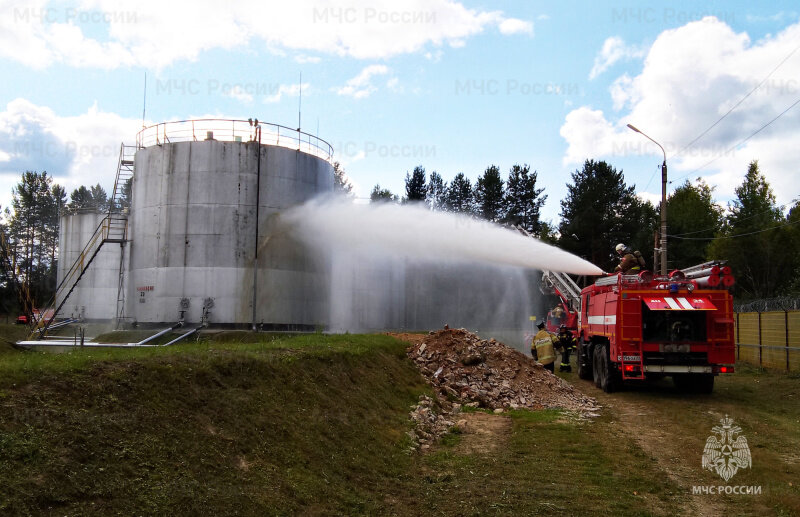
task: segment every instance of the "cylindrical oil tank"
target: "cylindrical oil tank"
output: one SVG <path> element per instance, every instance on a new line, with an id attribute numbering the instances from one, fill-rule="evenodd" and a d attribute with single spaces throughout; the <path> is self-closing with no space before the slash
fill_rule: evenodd
<path id="1" fill-rule="evenodd" d="M 69 285 L 60 291 L 56 302 L 58 306 L 66 299 L 59 313 L 59 317 L 80 317 L 90 321 L 110 320 L 116 317 L 118 290 L 120 278 L 120 260 L 124 249 L 117 243 L 105 243 L 92 259 L 92 249 L 83 258 L 83 263 L 88 265 L 82 277 L 68 297 Z M 59 231 L 59 255 L 57 267 L 57 278 L 60 283 L 69 270 L 76 262 L 106 217 L 106 212 L 85 211 L 81 212 L 68 212 L 61 215 Z"/>
<path id="2" fill-rule="evenodd" d="M 287 234 L 274 232 L 273 219 L 278 212 L 333 190 L 333 168 L 327 159 L 296 149 L 247 141 L 219 141 L 210 136 L 207 140 L 161 143 L 141 148 L 136 153 L 129 226 L 130 250 L 125 314 L 128 319 L 141 323 L 196 322 L 204 321 L 217 325 L 248 325 L 254 322 L 264 328 L 305 328 L 324 325 L 328 319 L 327 280 L 329 265 Z M 254 273 L 256 277 L 255 319 L 253 315 Z M 255 223 L 258 198 L 258 229 Z"/>

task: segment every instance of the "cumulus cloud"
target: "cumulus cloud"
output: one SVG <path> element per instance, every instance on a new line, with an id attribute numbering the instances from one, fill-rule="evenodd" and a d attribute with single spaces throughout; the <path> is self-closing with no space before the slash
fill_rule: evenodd
<path id="1" fill-rule="evenodd" d="M 276 103 L 280 101 L 284 95 L 295 97 L 301 94 L 301 84 L 294 84 L 288 85 L 280 84 L 274 93 L 264 98 L 264 103 Z M 307 92 L 310 87 L 310 83 L 302 83 L 302 91 Z"/>
<path id="2" fill-rule="evenodd" d="M 563 162 L 567 164 L 579 164 L 587 158 L 620 158 L 628 156 L 653 155 L 661 159 L 661 151 L 646 139 L 626 128 L 626 124 L 632 123 L 664 146 L 667 152 L 670 179 L 680 183 L 686 178 L 702 177 L 717 187 L 716 194 L 722 199 L 730 199 L 736 186 L 740 184 L 750 161 L 758 158 L 761 169 L 773 187 L 780 203 L 786 203 L 798 195 L 796 172 L 800 151 L 796 143 L 800 138 L 800 105 L 789 111 L 770 126 L 746 141 L 742 141 L 795 102 L 800 94 L 800 61 L 795 54 L 722 121 L 690 147 L 685 146 L 728 111 L 767 76 L 800 42 L 800 23 L 793 24 L 778 33 L 753 42 L 745 32 L 737 33 L 719 19 L 709 17 L 661 33 L 647 52 L 642 72 L 635 76 L 623 75 L 613 82 L 610 91 L 616 114 L 610 115 L 590 106 L 579 106 L 567 115 L 559 133 L 568 143 Z"/>
<path id="3" fill-rule="evenodd" d="M 0 160 L 0 192 L 4 196 L 0 201 L 4 207 L 10 204 L 11 188 L 19 181 L 21 173 L 27 170 L 46 171 L 69 192 L 81 185 L 93 185 L 99 183 L 108 191 L 113 185 L 121 141 L 134 144 L 136 132 L 141 128 L 141 120 L 126 119 L 115 114 L 102 111 L 95 105 L 88 108 L 86 112 L 76 116 L 61 117 L 48 107 L 36 105 L 25 99 L 19 98 L 8 103 L 4 111 L 0 112 L 0 156 L 6 159 Z"/>
<path id="4" fill-rule="evenodd" d="M 372 78 L 375 76 L 385 75 L 389 73 L 389 68 L 384 65 L 369 65 L 362 70 L 358 75 L 348 80 L 344 86 L 332 89 L 339 95 L 350 96 L 356 99 L 365 98 L 378 89 L 372 83 Z M 396 83 L 392 84 L 387 83 L 388 86 L 396 86 Z"/>
<path id="5" fill-rule="evenodd" d="M 277 54 L 294 51 L 373 59 L 423 51 L 444 46 L 463 46 L 467 39 L 495 26 L 504 35 L 533 34 L 533 22 L 506 17 L 502 12 L 471 9 L 454 0 L 410 0 L 400 3 L 389 0 L 350 0 L 343 2 L 316 0 L 305 2 L 267 2 L 248 0 L 232 3 L 180 0 L 165 2 L 158 0 L 139 0 L 135 2 L 120 2 L 116 0 L 82 0 L 77 5 L 47 0 L 32 0 L 24 6 L 6 9 L 0 15 L 0 56 L 37 68 L 42 68 L 58 63 L 81 67 L 114 68 L 122 66 L 142 66 L 162 68 L 176 61 L 197 59 L 200 53 L 212 49 L 229 49 L 259 46 Z M 299 54 L 295 59 L 300 62 L 316 62 L 319 58 Z M 93 37 L 94 33 L 106 33 L 102 38 Z"/>
<path id="6" fill-rule="evenodd" d="M 253 100 L 253 95 L 249 93 L 239 85 L 236 85 L 224 94 L 225 95 L 236 100 L 250 104 Z"/>
<path id="7" fill-rule="evenodd" d="M 645 50 L 636 46 L 626 45 L 622 38 L 614 36 L 606 39 L 599 53 L 595 58 L 593 67 L 590 72 L 589 78 L 594 79 L 620 60 L 636 59 L 644 57 Z"/>

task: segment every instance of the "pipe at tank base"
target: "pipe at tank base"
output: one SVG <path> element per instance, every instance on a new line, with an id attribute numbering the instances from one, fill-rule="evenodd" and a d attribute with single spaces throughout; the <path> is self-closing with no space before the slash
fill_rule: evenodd
<path id="1" fill-rule="evenodd" d="M 110 348 L 162 347 L 170 345 L 186 337 L 191 333 L 196 332 L 200 327 L 175 339 L 163 345 L 146 344 L 180 327 L 184 324 L 180 322 L 171 327 L 163 330 L 136 343 L 104 343 L 84 342 L 76 345 L 75 340 L 67 340 L 59 341 L 55 340 L 41 341 L 36 340 L 22 341 L 17 342 L 16 345 L 24 347 L 51 346 L 68 347 L 76 348 L 85 347 Z"/>

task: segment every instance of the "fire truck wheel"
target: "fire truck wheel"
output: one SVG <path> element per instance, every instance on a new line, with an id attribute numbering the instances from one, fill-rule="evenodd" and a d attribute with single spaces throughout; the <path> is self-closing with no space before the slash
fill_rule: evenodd
<path id="1" fill-rule="evenodd" d="M 577 352 L 577 372 L 580 379 L 589 380 L 593 380 L 593 372 L 590 365 L 590 360 L 586 349 L 588 348 L 582 338 L 578 341 Z"/>
<path id="2" fill-rule="evenodd" d="M 593 355 L 592 360 L 592 365 L 593 379 L 596 387 L 599 388 L 601 387 L 602 377 L 600 352 L 602 351 L 603 347 L 599 345 L 594 345 L 592 348 Z"/>
<path id="3" fill-rule="evenodd" d="M 692 386 L 694 393 L 709 394 L 713 392 L 714 380 L 714 376 L 711 374 L 695 374 L 693 380 Z"/>

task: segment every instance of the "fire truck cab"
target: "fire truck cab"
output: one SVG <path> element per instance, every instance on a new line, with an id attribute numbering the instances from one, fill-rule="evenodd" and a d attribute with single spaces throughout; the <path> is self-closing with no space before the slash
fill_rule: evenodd
<path id="1" fill-rule="evenodd" d="M 687 391 L 710 393 L 713 389 L 714 377 L 721 373 L 733 373 L 735 360 L 733 305 L 732 296 L 723 288 L 708 288 L 708 281 L 688 279 L 680 269 L 667 277 L 654 278 L 648 270 L 636 275 L 615 274 L 601 279 L 582 290 L 578 326 L 578 373 L 581 378 L 594 380 L 597 386 L 607 392 L 612 392 L 624 382 L 671 376 L 678 387 Z"/>

